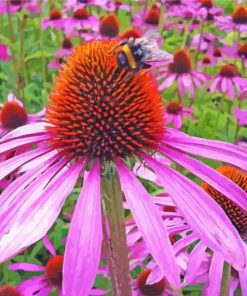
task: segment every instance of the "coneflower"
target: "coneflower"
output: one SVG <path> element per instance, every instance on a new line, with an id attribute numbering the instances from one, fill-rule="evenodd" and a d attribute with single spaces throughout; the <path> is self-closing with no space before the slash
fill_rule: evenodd
<path id="1" fill-rule="evenodd" d="M 188 153 L 229 163 L 244 169 L 247 167 L 247 156 L 245 150 L 233 144 L 193 137 L 165 126 L 162 100 L 152 73 L 148 70 L 141 70 L 136 73 L 118 67 L 116 56 L 108 52 L 117 45 L 116 41 L 98 41 L 86 43 L 76 48 L 74 53 L 60 72 L 51 94 L 46 123 L 36 123 L 18 128 L 7 135 L 0 140 L 0 153 L 4 155 L 10 151 L 26 145 L 45 144 L 1 163 L 1 178 L 25 164 L 26 171 L 10 184 L 0 197 L 0 262 L 7 260 L 44 236 L 57 218 L 65 201 L 76 185 L 78 178 L 88 171 L 73 214 L 64 256 L 63 277 L 63 293 L 67 296 L 76 296 L 80 290 L 84 296 L 89 294 L 95 278 L 100 258 L 103 235 L 102 226 L 102 216 L 106 241 L 108 240 L 106 216 L 102 215 L 101 194 L 111 230 L 110 249 L 113 253 L 109 262 L 111 267 L 114 291 L 131 295 L 130 286 L 128 282 L 128 261 L 121 216 L 123 216 L 122 197 L 123 192 L 137 226 L 154 260 L 169 283 L 177 289 L 180 285 L 180 275 L 169 236 L 163 225 L 161 214 L 157 209 L 147 191 L 134 174 L 128 164 L 134 164 L 136 158 L 141 159 L 156 175 L 160 185 L 164 186 L 181 213 L 189 223 L 196 234 L 214 251 L 220 252 L 225 260 L 240 270 L 246 265 L 246 253 L 238 232 L 220 206 L 198 185 L 180 173 L 159 161 L 153 155 L 156 151 L 181 165 L 225 195 L 243 209 L 247 209 L 246 193 L 230 180 L 201 162 L 187 155 Z M 121 231 L 121 236 L 115 231 Z"/>

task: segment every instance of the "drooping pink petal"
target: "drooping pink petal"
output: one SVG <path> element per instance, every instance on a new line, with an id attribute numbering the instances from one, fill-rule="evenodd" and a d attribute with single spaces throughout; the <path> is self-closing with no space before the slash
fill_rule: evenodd
<path id="1" fill-rule="evenodd" d="M 46 288 L 49 285 L 44 275 L 39 275 L 41 276 L 36 276 L 21 283 L 17 286 L 18 290 L 24 295 L 29 295 L 27 296 L 36 295 L 34 293 L 41 290 Z"/>
<path id="2" fill-rule="evenodd" d="M 216 77 L 210 87 L 210 91 L 213 92 L 215 91 L 217 87 L 219 82 L 221 79 L 220 77 Z"/>
<path id="3" fill-rule="evenodd" d="M 45 247 L 49 252 L 52 256 L 56 256 L 56 252 L 55 249 L 52 244 L 50 240 L 48 235 L 45 235 L 44 239 L 43 237 L 43 243 Z"/>
<path id="4" fill-rule="evenodd" d="M 173 117 L 174 119 L 173 120 L 174 124 L 174 128 L 176 129 L 180 129 L 181 128 L 183 124 L 182 117 L 181 115 L 177 115 Z"/>
<path id="5" fill-rule="evenodd" d="M 178 288 L 180 285 L 180 279 L 179 271 L 168 234 L 163 225 L 163 221 L 161 217 L 161 213 L 158 211 L 149 195 L 143 186 L 122 162 L 119 159 L 115 161 L 117 167 L 121 185 L 121 187 L 132 213 L 139 230 L 151 254 L 164 275 L 173 286 Z"/>
<path id="6" fill-rule="evenodd" d="M 47 177 L 46 172 L 41 180 L 35 181 L 25 190 L 17 198 L 14 204 L 1 216 L 0 225 L 1 232 L 0 245 L 0 263 L 7 260 L 44 236 L 55 221 L 67 197 L 73 189 L 81 170 L 83 163 L 81 162 L 76 163 L 69 167 L 63 167 L 66 165 L 67 161 L 62 160 L 54 165 L 47 173 Z"/>
<path id="7" fill-rule="evenodd" d="M 193 137 L 171 128 L 166 128 L 167 132 L 163 139 L 164 144 L 168 144 L 185 152 L 208 158 L 229 163 L 239 167 L 246 171 L 247 165 L 247 158 L 246 149 L 242 148 L 241 146 L 215 140 L 210 140 L 202 138 L 197 137 Z"/>
<path id="8" fill-rule="evenodd" d="M 164 88 L 168 88 L 172 85 L 175 80 L 176 76 L 176 74 L 171 74 L 166 78 L 165 78 L 164 82 L 160 84 L 159 89 L 159 90 L 163 90 Z"/>
<path id="9" fill-rule="evenodd" d="M 193 280 L 195 279 L 198 274 L 199 269 L 204 257 L 205 257 L 205 252 L 207 248 L 207 246 L 202 243 L 198 243 L 191 252 L 189 258 L 187 270 L 185 274 L 183 285 L 184 286 L 192 284 Z"/>
<path id="10" fill-rule="evenodd" d="M 246 211 L 247 211 L 247 196 L 245 191 L 232 181 L 207 165 L 199 161 L 188 156 L 182 152 L 165 147 L 160 147 L 159 151 L 190 171 L 191 172 L 209 184 L 222 193 Z"/>
<path id="11" fill-rule="evenodd" d="M 100 164 L 98 160 L 95 160 L 92 168 L 86 180 L 85 181 L 74 211 L 68 236 L 65 250 L 63 272 L 63 294 L 67 296 L 77 296 L 79 290 L 82 295 L 88 295 L 93 285 L 96 275 L 100 258 L 102 239 L 101 201 L 100 182 Z"/>
<path id="12" fill-rule="evenodd" d="M 0 179 L 2 179 L 18 168 L 22 165 L 31 160 L 38 157 L 43 155 L 50 151 L 50 149 L 48 148 L 40 148 L 25 152 L 20 155 L 17 155 L 2 162 L 1 163 Z"/>
<path id="13" fill-rule="evenodd" d="M 13 263 L 15 264 L 10 264 L 8 267 L 8 269 L 13 270 L 18 270 L 31 271 L 35 272 L 42 271 L 40 272 L 44 271 L 44 266 L 36 265 L 38 264 L 26 263 Z"/>
<path id="14" fill-rule="evenodd" d="M 159 177 L 164 186 L 173 199 L 175 204 L 198 236 L 207 245 L 213 250 L 221 252 L 229 263 L 233 265 L 235 269 L 241 269 L 245 266 L 247 259 L 243 244 L 238 232 L 222 209 L 204 190 L 192 181 L 168 166 L 161 166 L 157 161 L 150 157 L 143 154 L 142 156 Z"/>
<path id="15" fill-rule="evenodd" d="M 221 283 L 222 276 L 223 272 L 224 262 L 224 257 L 219 252 L 215 252 L 215 253 L 212 258 L 209 273 L 209 281 L 207 285 L 205 285 L 204 289 L 205 295 L 220 295 Z"/>

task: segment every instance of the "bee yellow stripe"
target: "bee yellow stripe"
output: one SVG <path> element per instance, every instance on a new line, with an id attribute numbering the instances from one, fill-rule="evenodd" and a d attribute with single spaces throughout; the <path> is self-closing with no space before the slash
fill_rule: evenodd
<path id="1" fill-rule="evenodd" d="M 127 58 L 131 68 L 134 69 L 138 68 L 137 67 L 137 64 L 136 63 L 133 55 L 131 50 L 127 44 L 123 46 L 122 49 L 122 50 L 125 54 Z"/>

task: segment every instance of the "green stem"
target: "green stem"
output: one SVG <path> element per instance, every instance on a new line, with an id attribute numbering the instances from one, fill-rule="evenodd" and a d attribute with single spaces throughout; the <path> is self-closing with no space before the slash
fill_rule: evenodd
<path id="1" fill-rule="evenodd" d="M 205 23 L 206 22 L 202 21 L 201 26 L 200 35 L 197 48 L 195 56 L 195 61 L 194 59 L 195 65 L 195 69 L 197 69 L 197 65 L 200 49 L 202 40 L 204 29 Z"/>
<path id="2" fill-rule="evenodd" d="M 11 48 L 10 46 L 11 55 L 13 66 L 13 70 L 15 78 L 15 84 L 16 94 L 20 99 L 20 86 L 18 70 L 18 63 L 16 58 L 14 49 L 13 48 L 15 43 L 15 39 L 14 35 L 12 19 L 10 13 L 9 2 L 7 1 L 6 5 L 7 9 L 8 27 L 9 38 L 12 44 Z"/>
<path id="3" fill-rule="evenodd" d="M 220 296 L 228 296 L 229 294 L 230 289 L 229 285 L 230 287 L 231 270 L 231 266 L 227 263 L 225 262 L 224 266 L 222 279 L 221 282 L 221 287 Z"/>
<path id="4" fill-rule="evenodd" d="M 22 98 L 25 103 L 25 87 L 27 84 L 28 83 L 27 78 L 27 74 L 25 65 L 25 61 L 24 44 L 25 40 L 24 36 L 25 24 L 26 22 L 25 15 L 23 15 L 22 20 L 18 19 L 18 23 L 20 40 L 20 64 L 22 76 L 22 87 L 23 91 Z"/>
<path id="5" fill-rule="evenodd" d="M 127 246 L 124 219 L 124 213 L 121 186 L 115 169 L 110 162 L 105 162 L 104 174 L 102 174 L 101 185 L 105 212 L 107 217 L 107 221 L 104 221 L 104 238 L 107 249 L 107 257 L 110 270 L 110 274 L 112 283 L 113 295 L 124 296 L 132 296 L 129 269 L 128 251 Z M 110 235 L 107 235 L 107 222 L 110 230 Z"/>

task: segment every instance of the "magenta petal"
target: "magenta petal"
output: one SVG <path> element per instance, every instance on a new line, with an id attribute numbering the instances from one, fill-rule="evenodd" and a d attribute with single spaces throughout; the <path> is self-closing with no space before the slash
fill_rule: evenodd
<path id="1" fill-rule="evenodd" d="M 164 275 L 173 286 L 178 288 L 180 285 L 180 279 L 179 271 L 167 231 L 163 225 L 163 221 L 161 217 L 161 213 L 157 209 L 149 195 L 141 183 L 136 178 L 132 172 L 119 160 L 115 161 L 120 179 L 121 187 L 130 208 L 135 221 L 140 232 L 150 252 L 160 269 L 164 274 Z"/>
<path id="2" fill-rule="evenodd" d="M 36 276 L 21 283 L 17 286 L 18 290 L 22 293 L 23 296 L 25 295 L 29 296 L 34 295 L 38 295 L 34 292 L 37 292 L 41 290 L 46 288 L 49 284 L 46 279 L 44 275 L 39 275 L 41 276 Z"/>
<path id="3" fill-rule="evenodd" d="M 200 268 L 201 263 L 203 262 L 203 258 L 205 257 L 205 252 L 207 248 L 207 246 L 202 243 L 198 243 L 191 252 L 189 258 L 187 270 L 184 279 L 183 286 L 189 285 L 193 283 L 194 279 L 198 276 L 198 272 Z"/>
<path id="4" fill-rule="evenodd" d="M 25 152 L 19 155 L 17 155 L 2 162 L 1 163 L 0 179 L 2 179 L 25 163 L 44 154 L 45 154 L 50 151 L 46 148 L 38 148 L 40 149 L 36 149 L 29 151 Z"/>
<path id="5" fill-rule="evenodd" d="M 220 253 L 216 252 L 213 256 L 211 262 L 209 273 L 209 283 L 204 288 L 205 295 L 220 295 L 221 281 L 223 272 L 224 260 L 223 256 Z"/>
<path id="6" fill-rule="evenodd" d="M 198 236 L 207 245 L 213 250 L 221 252 L 229 263 L 233 265 L 235 269 L 242 269 L 246 263 L 246 255 L 243 243 L 239 234 L 227 216 L 219 205 L 200 187 L 192 181 L 169 167 L 160 165 L 157 161 L 148 156 L 143 156 L 144 160 L 150 165 L 157 174 L 161 182 L 173 199 L 178 208 Z"/>
<path id="7" fill-rule="evenodd" d="M 73 189 L 82 168 L 82 163 L 75 164 L 70 167 L 65 166 L 68 161 L 61 160 L 44 174 L 44 176 L 32 184 L 17 197 L 14 204 L 13 204 L 1 215 L 0 226 L 1 231 L 0 248 L 0 263 L 7 260 L 44 236 L 55 221 L 58 216 L 67 196 L 70 194 Z"/>
<path id="8" fill-rule="evenodd" d="M 237 145 L 215 140 L 210 140 L 202 138 L 197 137 L 193 137 L 171 128 L 167 128 L 167 134 L 165 135 L 163 140 L 164 144 L 168 144 L 185 152 L 208 158 L 224 162 L 230 163 L 243 169 L 246 170 L 247 166 L 247 154 L 245 149 Z"/>
<path id="9" fill-rule="evenodd" d="M 243 296 L 246 295 L 247 295 L 247 267 L 245 267 L 243 271 L 239 271 L 239 275 L 240 283 L 242 294 Z"/>
<path id="10" fill-rule="evenodd" d="M 159 149 L 161 153 L 169 157 L 176 162 L 187 169 L 200 178 L 212 186 L 217 190 L 221 192 L 235 203 L 237 204 L 247 212 L 247 197 L 245 191 L 243 190 L 236 184 L 223 175 L 219 173 L 207 165 L 201 162 L 186 155 L 182 152 L 178 152 L 177 150 L 173 150 L 167 147 L 163 147 Z"/>
<path id="11" fill-rule="evenodd" d="M 15 264 L 10 264 L 8 267 L 8 269 L 13 270 L 18 270 L 31 271 L 35 272 L 36 271 L 42 271 L 40 272 L 44 271 L 44 266 L 36 265 L 38 264 L 26 263 L 13 263 Z"/>
<path id="12" fill-rule="evenodd" d="M 48 235 L 45 235 L 44 239 L 43 237 L 43 243 L 45 247 L 49 252 L 52 256 L 56 256 L 56 252 L 55 249 L 52 244 L 50 240 Z"/>
<path id="13" fill-rule="evenodd" d="M 67 296 L 78 296 L 78 291 L 80 291 L 81 295 L 89 295 L 96 276 L 101 253 L 102 236 L 101 203 L 100 180 L 100 162 L 95 160 L 92 168 L 86 180 L 85 181 L 74 211 L 68 236 L 65 250 L 63 272 L 63 294 Z"/>

